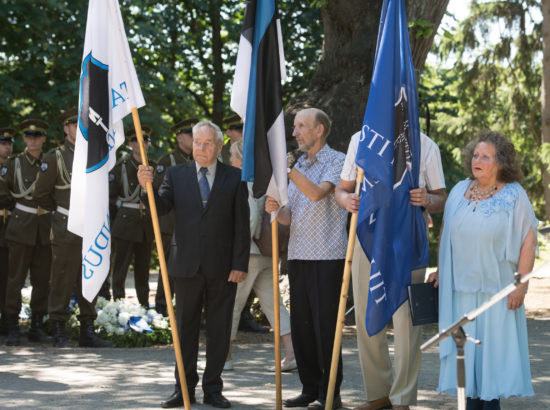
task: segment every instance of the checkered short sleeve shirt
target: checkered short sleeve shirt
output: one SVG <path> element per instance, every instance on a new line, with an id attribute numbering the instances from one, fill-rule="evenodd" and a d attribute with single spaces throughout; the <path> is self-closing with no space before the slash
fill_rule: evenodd
<path id="1" fill-rule="evenodd" d="M 347 235 L 346 231 L 347 213 L 336 202 L 334 192 L 317 202 L 312 201 L 298 189 L 291 180 L 288 187 L 289 200 L 288 205 L 291 211 L 291 220 L 288 256 L 288 260 L 331 260 L 344 259 L 347 245 Z M 306 161 L 307 155 L 302 155 L 297 161 L 295 168 L 316 184 L 326 181 L 336 186 L 338 184 L 345 157 L 344 154 L 331 148 L 326 144 L 310 161 Z"/>

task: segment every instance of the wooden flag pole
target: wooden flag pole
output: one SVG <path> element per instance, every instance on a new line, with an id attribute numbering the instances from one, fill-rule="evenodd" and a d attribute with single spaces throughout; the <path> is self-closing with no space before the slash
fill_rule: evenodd
<path id="1" fill-rule="evenodd" d="M 160 268 L 169 318 L 177 365 L 184 405 L 186 409 L 191 409 L 191 406 L 184 369 L 181 348 L 171 295 L 170 286 L 167 273 L 167 268 L 166 263 L 160 230 L 156 205 L 154 196 L 152 183 L 148 182 L 146 188 L 157 249 Z M 132 108 L 132 116 L 137 138 L 140 148 L 142 164 L 148 167 L 148 160 L 144 148 L 144 144 L 140 120 L 137 108 Z"/>
<path id="2" fill-rule="evenodd" d="M 275 349 L 276 390 L 276 410 L 282 410 L 281 371 L 281 357 L 280 334 L 280 305 L 279 301 L 280 297 L 279 286 L 279 265 L 278 228 L 278 221 L 276 217 L 271 224 L 272 232 L 272 258 L 273 280 L 274 315 L 274 327 Z"/>
<path id="3" fill-rule="evenodd" d="M 325 410 L 332 410 L 336 380 L 336 375 L 338 366 L 342 335 L 345 319 L 346 301 L 347 303 L 350 275 L 355 243 L 358 213 L 353 213 L 351 217 L 347 250 L 343 277 L 342 280 L 341 294 L 337 319 L 333 349 L 331 363 L 330 375 L 326 399 Z M 358 170 L 356 179 L 355 194 L 360 195 L 360 188 L 364 175 L 363 168 L 357 167 Z M 365 324 L 357 324 L 358 326 Z"/>

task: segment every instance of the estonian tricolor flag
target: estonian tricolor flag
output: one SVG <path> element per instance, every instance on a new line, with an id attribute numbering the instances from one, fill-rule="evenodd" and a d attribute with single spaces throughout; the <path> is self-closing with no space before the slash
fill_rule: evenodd
<path id="1" fill-rule="evenodd" d="M 275 198 L 283 205 L 287 203 L 286 146 L 281 82 L 286 78 L 281 32 L 277 6 L 275 0 L 248 0 L 245 13 L 237 60 L 230 107 L 244 120 L 244 138 L 242 176 L 243 181 L 254 182 L 253 191 L 255 198 L 267 194 Z"/>

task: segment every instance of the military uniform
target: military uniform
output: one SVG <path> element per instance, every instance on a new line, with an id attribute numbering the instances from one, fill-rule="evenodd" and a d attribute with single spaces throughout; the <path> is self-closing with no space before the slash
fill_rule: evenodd
<path id="1" fill-rule="evenodd" d="M 8 220 L 9 217 L 14 204 L 13 200 L 1 175 L 0 176 L 0 316 L 0 335 L 7 335 L 7 329 L 6 316 L 4 310 L 8 273 L 9 254 L 7 242 L 5 240 L 5 232 Z M 0 143 L 8 143 L 12 145 L 13 141 L 12 137 L 16 131 L 9 128 L 2 128 L 0 131 Z M 4 169 L 2 167 L 3 163 L 0 163 L 0 169 Z"/>
<path id="2" fill-rule="evenodd" d="M 227 142 L 223 147 L 219 155 L 219 159 L 224 163 L 230 165 L 230 159 L 231 155 L 230 150 L 232 142 L 235 142 L 234 137 L 232 139 L 230 133 L 235 132 L 242 132 L 243 128 L 243 124 L 242 121 L 238 115 L 234 115 L 223 120 L 225 126 L 227 130 L 226 132 L 230 138 Z"/>
<path id="3" fill-rule="evenodd" d="M 27 273 L 30 268 L 30 277 L 32 288 L 30 307 L 32 312 L 29 339 L 37 341 L 45 341 L 45 335 L 42 329 L 42 320 L 47 311 L 51 257 L 50 240 L 51 212 L 39 207 L 32 197 L 37 175 L 41 171 L 42 153 L 38 159 L 26 151 L 10 158 L 3 167 L 1 172 L 8 190 L 16 203 L 6 228 L 5 237 L 8 244 L 10 256 L 8 266 L 7 297 L 5 305 L 5 311 L 8 322 L 8 345 L 19 344 L 18 316 L 21 309 L 21 290 L 25 283 Z M 44 137 L 47 124 L 37 120 L 28 120 L 21 124 L 24 134 L 33 137 Z"/>
<path id="4" fill-rule="evenodd" d="M 117 209 L 112 226 L 112 235 L 115 249 L 114 264 L 112 272 L 112 283 L 113 299 L 125 298 L 125 282 L 130 262 L 134 259 L 134 273 L 136 293 L 140 304 L 148 307 L 149 289 L 149 271 L 153 239 L 154 237 L 151 216 L 140 201 L 141 188 L 137 178 L 137 169 L 141 163 L 136 161 L 132 156 L 124 156 L 117 164 L 109 175 L 110 185 L 110 198 L 116 202 Z M 151 167 L 156 165 L 152 162 Z"/>
<path id="5" fill-rule="evenodd" d="M 192 153 L 188 154 L 183 151 L 178 145 L 175 149 L 161 157 L 157 165 L 154 170 L 154 177 L 153 186 L 155 190 L 158 190 L 166 174 L 167 168 L 193 160 Z M 158 217 L 165 257 L 167 262 L 169 258 L 171 245 L 175 221 L 174 213 L 172 210 L 169 214 Z M 167 316 L 167 309 L 163 283 L 161 274 L 159 272 L 157 284 L 157 291 L 155 297 L 155 309 L 160 313 Z M 183 133 L 192 135 L 192 127 L 198 120 L 194 118 L 177 122 L 170 130 L 176 135 Z M 170 281 L 170 287 L 172 299 L 174 292 L 174 287 L 172 281 Z"/>
<path id="6" fill-rule="evenodd" d="M 70 202 L 72 168 L 75 148 L 73 143 L 66 139 L 63 146 L 56 148 L 45 155 L 32 197 L 40 207 L 52 209 L 53 213 L 51 230 L 52 250 L 52 257 L 48 311 L 51 320 L 55 323 L 56 333 L 53 346 L 62 347 L 69 346 L 65 330 L 65 325 L 69 318 L 68 306 L 72 295 L 76 292 L 78 299 L 79 313 L 78 318 L 81 324 L 80 346 L 104 347 L 106 343 L 94 335 L 90 340 L 87 328 L 91 326 L 93 332 L 93 322 L 97 316 L 94 304 L 85 299 L 82 295 L 82 238 L 68 231 L 67 226 Z M 76 123 L 77 110 L 73 109 L 65 112 L 62 116 L 65 121 L 65 125 Z"/>

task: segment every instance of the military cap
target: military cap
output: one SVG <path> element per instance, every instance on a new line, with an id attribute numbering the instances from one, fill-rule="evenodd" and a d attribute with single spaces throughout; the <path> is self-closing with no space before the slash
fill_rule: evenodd
<path id="1" fill-rule="evenodd" d="M 13 137 L 16 133 L 15 129 L 7 127 L 3 128 L 0 128 L 0 142 L 8 142 L 13 143 L 14 141 Z"/>
<path id="2" fill-rule="evenodd" d="M 176 135 L 177 135 L 181 133 L 192 134 L 192 128 L 195 124 L 199 122 L 199 120 L 195 118 L 192 118 L 188 119 L 182 120 L 178 122 L 172 127 L 171 126 L 171 131 Z"/>
<path id="3" fill-rule="evenodd" d="M 46 130 L 50 127 L 46 122 L 36 119 L 29 119 L 22 122 L 19 126 L 20 131 L 23 133 L 23 136 L 37 137 L 46 136 Z"/>
<path id="4" fill-rule="evenodd" d="M 243 123 L 239 115 L 235 114 L 235 115 L 228 117 L 223 120 L 224 126 L 225 124 L 226 129 L 235 130 L 242 130 L 243 128 Z"/>
<path id="5" fill-rule="evenodd" d="M 152 130 L 150 126 L 143 125 L 141 126 L 143 139 L 146 141 L 150 141 L 151 139 Z M 137 140 L 137 136 L 135 128 L 133 128 L 128 132 L 127 137 L 129 141 L 133 141 Z"/>
<path id="6" fill-rule="evenodd" d="M 78 110 L 76 107 L 72 107 L 63 112 L 60 116 L 60 118 L 63 123 L 63 125 L 67 125 L 71 123 L 77 123 L 78 121 Z"/>

